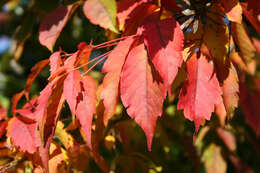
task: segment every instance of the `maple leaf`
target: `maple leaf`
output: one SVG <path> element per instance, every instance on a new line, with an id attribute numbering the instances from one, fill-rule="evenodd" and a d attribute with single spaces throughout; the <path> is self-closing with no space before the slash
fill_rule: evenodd
<path id="1" fill-rule="evenodd" d="M 7 129 L 7 136 L 11 137 L 12 142 L 15 146 L 19 147 L 21 151 L 31 153 L 31 154 L 35 152 L 37 148 L 36 147 L 35 141 L 36 123 L 31 123 L 27 124 L 22 121 L 16 117 L 14 117 L 9 121 Z"/>
<path id="2" fill-rule="evenodd" d="M 221 103 L 221 96 L 222 92 L 215 74 L 213 66 L 206 58 L 203 54 L 199 55 L 199 53 L 195 53 L 190 59 L 187 63 L 187 71 L 188 75 L 187 80 L 182 88 L 180 92 L 179 101 L 177 107 L 179 109 L 184 109 L 184 116 L 190 120 L 195 122 L 196 129 L 197 131 L 199 127 L 204 120 L 205 119 L 209 120 L 213 111 L 214 113 L 214 105 Z"/>
<path id="3" fill-rule="evenodd" d="M 134 37 L 130 37 L 125 40 L 120 42 L 114 50 L 109 54 L 108 58 L 104 64 L 102 71 L 103 73 L 107 73 L 104 79 L 102 84 L 103 88 L 100 95 L 101 99 L 103 99 L 104 104 L 105 108 L 104 119 L 104 124 L 106 125 L 109 119 L 114 115 L 117 103 L 118 102 L 119 88 L 120 77 L 123 65 L 130 49 L 130 48 L 134 41 Z"/>
<path id="4" fill-rule="evenodd" d="M 110 1 L 104 0 L 87 0 L 84 4 L 83 10 L 85 15 L 92 23 L 97 25 L 97 24 L 106 29 L 110 29 L 112 31 L 116 33 L 118 33 L 118 31 L 116 27 L 116 1 L 114 0 L 108 0 Z"/>
<path id="5" fill-rule="evenodd" d="M 176 76 L 178 72 L 179 67 L 181 67 L 183 60 L 182 53 L 184 36 L 179 24 L 174 18 L 170 18 L 163 20 L 155 20 L 148 22 L 144 26 L 144 41 L 146 46 L 148 50 L 149 57 L 150 57 L 154 65 L 159 72 L 164 82 L 165 86 L 168 90 L 169 95 L 171 92 L 171 85 Z"/>
<path id="6" fill-rule="evenodd" d="M 156 123 L 157 117 L 161 115 L 164 97 L 165 89 L 159 74 L 148 59 L 144 44 L 141 43 L 137 46 L 131 49 L 128 55 L 124 65 L 122 71 L 120 82 L 121 99 L 124 105 L 127 109 L 127 113 L 142 127 L 145 133 L 147 138 L 147 142 L 149 150 L 151 149 L 152 140 Z"/>
<path id="7" fill-rule="evenodd" d="M 51 51 L 53 51 L 53 47 L 55 43 L 61 32 L 65 26 L 73 12 L 79 5 L 78 3 L 73 4 L 75 5 L 63 6 L 62 6 L 56 9 L 46 16 L 41 23 L 39 31 L 39 40 L 41 44 L 45 46 Z"/>
<path id="8" fill-rule="evenodd" d="M 77 118 L 79 119 L 84 136 L 87 142 L 89 147 L 91 148 L 91 127 L 93 114 L 96 112 L 96 105 L 97 101 L 96 94 L 96 88 L 95 83 L 91 77 L 87 76 L 83 78 L 78 70 L 73 70 L 75 71 L 70 72 L 68 76 L 66 78 L 64 82 L 64 91 L 63 89 L 64 96 L 70 107 L 72 114 L 76 114 Z"/>

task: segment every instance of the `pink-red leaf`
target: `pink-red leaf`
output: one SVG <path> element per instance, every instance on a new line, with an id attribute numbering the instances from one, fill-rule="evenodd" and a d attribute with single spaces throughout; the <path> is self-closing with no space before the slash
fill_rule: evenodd
<path id="1" fill-rule="evenodd" d="M 135 34 L 136 31 L 138 27 L 142 24 L 146 17 L 153 13 L 156 8 L 157 10 L 158 6 L 151 3 L 147 3 L 144 1 L 137 1 L 137 2 L 134 0 L 123 0 L 118 2 L 118 8 L 117 17 L 119 22 L 119 26 L 120 30 L 124 30 L 124 35 L 130 35 Z"/>
<path id="2" fill-rule="evenodd" d="M 124 105 L 127 109 L 127 113 L 142 127 L 146 135 L 149 151 L 151 148 L 152 140 L 156 123 L 157 117 L 161 115 L 164 97 L 165 90 L 163 85 L 162 80 L 156 70 L 152 65 L 147 56 L 144 44 L 140 44 L 132 49 L 131 50 L 128 55 L 122 71 L 120 83 L 121 97 L 122 101 Z"/>
<path id="3" fill-rule="evenodd" d="M 77 119 L 79 119 L 79 120 L 83 134 L 84 139 L 85 138 L 88 145 L 91 149 L 91 131 L 92 119 L 93 115 L 96 111 L 96 105 L 97 101 L 96 94 L 96 86 L 94 81 L 91 77 L 87 76 L 83 78 L 78 70 L 73 70 L 75 71 L 70 72 L 64 82 L 64 91 L 63 89 L 64 96 L 70 107 L 72 114 L 76 114 Z"/>
<path id="4" fill-rule="evenodd" d="M 62 6 L 56 9 L 44 18 L 42 22 L 41 23 L 39 31 L 39 40 L 41 44 L 45 46 L 51 51 L 53 50 L 53 47 L 56 41 L 64 27 L 68 21 L 72 13 L 78 6 L 78 4 L 73 4 L 75 5 L 63 6 Z"/>
<path id="5" fill-rule="evenodd" d="M 84 137 L 89 147 L 92 148 L 91 141 L 91 134 L 92 120 L 93 114 L 97 113 L 96 112 L 96 105 L 97 101 L 96 94 L 96 86 L 94 81 L 91 77 L 87 76 L 85 76 L 80 82 L 81 89 L 81 93 L 78 96 L 78 102 L 76 110 L 76 115 L 80 122 L 82 131 L 84 135 Z"/>
<path id="6" fill-rule="evenodd" d="M 174 18 L 169 18 L 164 20 L 154 20 L 145 24 L 144 26 L 144 30 L 145 44 L 148 49 L 148 53 L 154 65 L 159 72 L 164 82 L 165 86 L 168 90 L 168 93 L 170 93 L 171 85 L 177 74 L 179 66 L 181 67 L 183 60 L 182 53 L 184 36 L 179 24 Z"/>
<path id="7" fill-rule="evenodd" d="M 114 115 L 117 103 L 118 102 L 119 86 L 120 77 L 123 65 L 127 56 L 131 46 L 134 41 L 134 37 L 130 37 L 125 40 L 120 42 L 116 48 L 109 54 L 108 58 L 103 67 L 102 71 L 103 73 L 107 73 L 103 81 L 103 89 L 101 92 L 101 99 L 103 99 L 104 105 L 105 106 L 104 121 L 105 125 L 106 125 L 109 119 Z"/>
<path id="8" fill-rule="evenodd" d="M 56 52 L 55 52 L 51 55 L 49 59 L 50 61 L 50 70 L 51 74 L 50 76 L 54 75 L 58 70 L 61 66 L 62 64 L 62 62 L 60 54 L 62 52 L 58 51 Z"/>
<path id="9" fill-rule="evenodd" d="M 36 123 L 26 124 L 19 119 L 15 117 L 9 121 L 9 122 L 7 130 L 7 136 L 11 137 L 11 140 L 14 145 L 20 148 L 21 151 L 26 152 L 26 151 L 32 154 L 33 153 L 36 151 L 35 138 L 36 127 Z"/>
<path id="10" fill-rule="evenodd" d="M 209 120 L 213 111 L 214 113 L 214 105 L 221 103 L 221 96 L 222 92 L 215 74 L 213 66 L 206 58 L 202 53 L 199 58 L 197 54 L 194 54 L 188 62 L 187 67 L 188 78 L 181 90 L 180 94 L 180 98 L 178 104 L 178 109 L 184 109 L 184 116 L 190 120 L 195 122 L 196 129 L 197 131 L 201 124 L 205 119 Z"/>
<path id="11" fill-rule="evenodd" d="M 68 104 L 73 115 L 75 115 L 76 108 L 77 102 L 77 98 L 80 91 L 81 90 L 79 81 L 81 80 L 81 75 L 79 71 L 77 70 L 70 72 L 64 81 L 64 89 L 63 91 L 64 97 L 68 103 Z"/>

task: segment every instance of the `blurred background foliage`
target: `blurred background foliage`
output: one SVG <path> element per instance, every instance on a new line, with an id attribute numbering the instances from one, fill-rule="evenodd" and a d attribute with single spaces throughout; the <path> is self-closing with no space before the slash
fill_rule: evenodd
<path id="1" fill-rule="evenodd" d="M 237 109 L 232 120 L 228 121 L 225 130 L 228 134 L 227 136 L 219 134 L 227 134 L 218 131 L 224 130 L 219 126 L 219 122 L 215 114 L 210 122 L 206 122 L 206 126 L 201 128 L 193 145 L 194 127 L 193 123 L 185 119 L 182 113 L 176 110 L 176 99 L 172 98 L 168 98 L 164 104 L 164 111 L 162 117 L 158 120 L 152 147 L 152 152 L 148 152 L 146 146 L 146 140 L 143 132 L 139 126 L 132 120 L 128 116 L 122 106 L 118 105 L 117 115 L 111 120 L 105 132 L 105 138 L 100 146 L 100 152 L 111 168 L 118 172 L 147 172 L 151 173 L 160 172 L 210 172 L 211 167 L 219 167 L 219 171 L 227 170 L 227 172 L 260 172 L 260 139 L 247 124 L 240 108 Z M 11 116 L 10 106 L 12 96 L 23 89 L 31 68 L 34 64 L 43 59 L 49 58 L 51 52 L 39 43 L 38 39 L 40 20 L 54 9 L 61 5 L 73 3 L 78 0 L 0 0 L 0 102 L 3 107 L 9 109 L 8 116 Z M 66 52 L 71 53 L 76 51 L 78 44 L 83 41 L 88 43 L 99 44 L 105 42 L 109 33 L 103 29 L 90 23 L 85 17 L 81 9 L 78 9 L 73 15 L 59 37 L 54 50 L 61 48 Z M 31 90 L 31 95 L 38 95 L 47 83 L 47 79 L 49 75 L 49 69 L 46 68 L 38 77 Z M 88 172 L 102 172 L 95 162 L 90 158 L 88 166 L 85 171 Z M 100 82 L 102 78 L 99 65 L 91 75 Z M 74 132 L 72 136 L 81 141 L 79 133 Z M 69 112 L 69 109 L 65 109 L 62 115 L 64 119 Z M 95 57 L 102 52 L 94 52 L 91 56 Z"/>

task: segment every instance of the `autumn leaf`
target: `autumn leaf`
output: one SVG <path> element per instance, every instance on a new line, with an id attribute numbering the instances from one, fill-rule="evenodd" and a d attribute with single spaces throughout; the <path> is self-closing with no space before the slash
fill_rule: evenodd
<path id="1" fill-rule="evenodd" d="M 73 70 L 75 71 L 70 72 L 64 82 L 64 91 L 63 89 L 64 96 L 70 107 L 72 114 L 76 114 L 77 119 L 79 119 L 81 126 L 82 131 L 85 138 L 87 142 L 89 147 L 91 148 L 91 127 L 93 114 L 96 112 L 96 105 L 97 101 L 96 94 L 96 86 L 94 80 L 88 76 L 84 77 L 83 78 L 78 70 Z"/>
<path id="2" fill-rule="evenodd" d="M 24 105 L 22 109 L 17 109 L 16 108 L 15 113 L 19 113 L 22 117 L 28 118 L 30 120 L 35 121 L 35 108 L 36 108 L 38 104 L 38 100 L 39 99 L 35 98 L 31 100 L 30 100 Z"/>
<path id="3" fill-rule="evenodd" d="M 224 10 L 229 20 L 233 22 L 241 23 L 242 21 L 242 8 L 238 0 L 232 0 L 224 1 L 226 0 L 221 0 L 221 4 L 224 6 Z"/>
<path id="4" fill-rule="evenodd" d="M 27 124 L 22 121 L 16 117 L 14 117 L 9 121 L 7 129 L 7 136 L 11 137 L 11 139 L 14 145 L 20 148 L 21 151 L 31 153 L 31 154 L 35 152 L 37 148 L 36 149 L 35 139 L 36 127 L 36 123 L 29 123 Z"/>
<path id="5" fill-rule="evenodd" d="M 88 68 L 88 63 L 91 53 L 93 49 L 93 47 L 90 42 L 90 45 L 87 45 L 84 41 L 83 43 L 78 45 L 79 53 L 79 61 L 80 61 L 79 63 L 86 72 Z"/>
<path id="6" fill-rule="evenodd" d="M 213 60 L 216 67 L 217 76 L 221 83 L 222 83 L 224 79 L 228 76 L 228 71 L 230 64 L 228 57 L 228 51 L 229 41 L 228 28 L 226 24 L 224 22 L 221 16 L 215 15 L 209 13 L 209 17 L 210 17 L 214 20 L 219 22 L 219 24 L 214 23 L 210 20 L 208 20 L 203 34 L 203 40 L 206 46 L 210 53 L 210 56 Z M 219 9 L 214 6 L 213 6 L 211 10 L 215 13 L 219 13 L 221 14 Z"/>
<path id="7" fill-rule="evenodd" d="M 144 44 L 141 43 L 137 46 L 131 49 L 123 67 L 120 81 L 120 85 L 121 97 L 123 104 L 127 109 L 127 113 L 142 127 L 145 133 L 147 138 L 147 142 L 149 150 L 151 150 L 152 139 L 154 134 L 154 130 L 156 123 L 157 117 L 161 115 L 164 97 L 165 90 L 161 79 L 158 73 L 148 59 Z"/>
<path id="8" fill-rule="evenodd" d="M 158 6 L 151 3 L 148 3 L 144 1 L 137 1 L 137 2 L 134 0 L 123 0 L 118 2 L 118 8 L 117 17 L 119 22 L 119 26 L 122 31 L 123 29 L 123 35 L 130 35 L 135 34 L 139 26 L 141 26 L 146 18 L 154 12 L 158 7 Z"/>
<path id="9" fill-rule="evenodd" d="M 75 71 L 70 72 L 64 81 L 64 87 L 63 91 L 65 100 L 67 101 L 69 106 L 73 116 L 74 115 L 75 115 L 76 108 L 77 104 L 77 99 L 78 95 L 80 92 L 81 88 L 80 84 L 81 76 L 80 72 L 77 70 L 73 70 Z"/>
<path id="10" fill-rule="evenodd" d="M 130 15 L 136 8 L 137 7 L 144 2 L 132 0 L 122 0 L 117 2 L 117 16 L 119 24 L 119 29 L 122 30 L 124 29 L 125 25 L 125 24 L 130 17 Z"/>
<path id="11" fill-rule="evenodd" d="M 60 57 L 61 52 L 60 51 L 56 51 L 58 52 L 55 52 L 51 55 L 49 59 L 50 63 L 50 70 L 51 74 L 50 76 L 54 75 L 58 70 L 61 66 L 62 64 L 61 55 Z"/>
<path id="12" fill-rule="evenodd" d="M 116 1 L 114 0 L 108 0 L 110 1 L 104 0 L 87 0 L 84 5 L 83 10 L 86 17 L 94 24 L 99 25 L 104 28 L 106 29 L 110 29 L 112 31 L 116 33 L 118 33 L 118 31 L 116 25 L 116 10 L 117 12 L 116 5 Z"/>
<path id="13" fill-rule="evenodd" d="M 123 65 L 130 49 L 134 41 L 134 37 L 130 37 L 125 40 L 120 42 L 117 46 L 109 55 L 102 69 L 102 73 L 107 73 L 103 81 L 103 88 L 100 95 L 101 99 L 103 99 L 104 105 L 105 106 L 104 123 L 106 125 L 109 119 L 114 115 L 118 101 L 119 89 L 119 85 L 120 77 Z"/>
<path id="14" fill-rule="evenodd" d="M 97 101 L 96 94 L 96 86 L 94 81 L 91 77 L 87 76 L 86 76 L 82 79 L 81 84 L 81 95 L 79 95 L 79 102 L 77 106 L 76 113 L 76 115 L 80 122 L 82 131 L 84 135 L 83 136 L 85 139 L 89 147 L 92 148 L 91 139 L 91 132 L 92 118 L 94 113 L 96 113 L 96 105 Z"/>
<path id="15" fill-rule="evenodd" d="M 216 104 L 219 104 L 221 101 L 221 96 L 222 92 L 215 74 L 214 75 L 214 70 L 213 66 L 206 58 L 203 54 L 199 55 L 199 53 L 195 53 L 190 59 L 187 63 L 187 74 L 188 72 L 187 80 L 182 88 L 180 92 L 179 101 L 177 107 L 179 109 L 184 109 L 184 116 L 188 119 L 195 122 L 196 129 L 197 131 L 199 127 L 204 120 L 204 119 L 209 120 Z"/>
<path id="16" fill-rule="evenodd" d="M 166 88 L 167 88 L 169 95 L 171 92 L 171 85 L 177 74 L 180 67 L 181 67 L 183 60 L 182 53 L 184 36 L 179 24 L 174 18 L 169 18 L 164 20 L 154 20 L 145 24 L 143 34 L 144 32 L 144 38 L 145 44 L 148 50 L 149 57 L 150 57 L 155 67 L 158 71 L 163 79 Z"/>
<path id="17" fill-rule="evenodd" d="M 67 6 L 61 6 L 46 16 L 41 23 L 39 31 L 39 40 L 41 44 L 45 46 L 51 51 L 53 51 L 53 46 L 54 48 L 55 43 L 61 32 L 65 26 L 73 12 L 78 6 L 79 5 L 77 2 L 76 4 Z"/>
<path id="18" fill-rule="evenodd" d="M 223 81 L 223 85 L 221 86 L 223 94 L 223 102 L 225 106 L 225 108 L 227 112 L 228 117 L 232 117 L 235 109 L 236 108 L 238 107 L 238 102 L 239 98 L 238 94 L 239 92 L 239 88 L 238 77 L 237 72 L 232 63 L 231 66 L 229 70 L 229 74 L 227 78 Z"/>

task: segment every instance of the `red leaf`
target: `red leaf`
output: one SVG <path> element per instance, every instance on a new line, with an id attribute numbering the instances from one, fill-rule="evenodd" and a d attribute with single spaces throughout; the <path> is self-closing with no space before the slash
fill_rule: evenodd
<path id="1" fill-rule="evenodd" d="M 81 51 L 76 51 L 78 52 L 73 53 L 70 57 L 66 59 L 64 63 L 66 67 L 70 70 L 74 70 L 74 68 L 78 65 L 79 61 L 79 56 L 78 56 L 80 52 Z"/>
<path id="2" fill-rule="evenodd" d="M 53 50 L 53 47 L 56 41 L 64 27 L 68 21 L 72 13 L 78 6 L 78 4 L 73 4 L 75 5 L 63 6 L 62 6 L 56 9 L 47 16 L 45 17 L 41 23 L 39 33 L 39 40 L 41 44 L 45 46 L 51 51 Z"/>
<path id="3" fill-rule="evenodd" d="M 187 64 L 187 68 L 188 78 L 181 90 L 180 94 L 180 98 L 178 104 L 178 109 L 184 109 L 184 116 L 190 120 L 195 122 L 196 129 L 197 131 L 199 127 L 204 120 L 205 119 L 209 120 L 213 111 L 214 113 L 214 106 L 221 102 L 221 96 L 222 92 L 218 81 L 214 72 L 213 65 L 207 60 L 205 56 L 201 54 L 199 58 L 197 54 L 194 54 L 190 59 Z"/>
<path id="4" fill-rule="evenodd" d="M 124 35 L 130 35 L 135 34 L 135 33 L 137 29 L 143 22 L 145 18 L 151 14 L 153 11 L 159 7 L 155 5 L 150 3 L 146 3 L 142 1 L 135 2 L 137 1 L 133 0 L 123 0 L 118 2 L 118 6 L 117 17 L 119 22 L 119 26 L 120 30 L 124 30 Z"/>
<path id="5" fill-rule="evenodd" d="M 70 72 L 64 82 L 64 91 L 63 89 L 64 96 L 70 107 L 71 111 L 74 116 L 75 113 L 78 119 L 79 119 L 84 136 L 87 142 L 89 147 L 91 148 L 91 131 L 92 117 L 93 115 L 96 111 L 96 105 L 97 101 L 96 94 L 96 87 L 95 83 L 92 78 L 91 78 L 87 76 L 83 78 L 78 70 L 77 70 Z"/>
<path id="6" fill-rule="evenodd" d="M 121 94 L 121 98 L 124 105 L 127 109 L 127 113 L 142 127 L 145 133 L 147 138 L 147 142 L 149 150 L 151 149 L 152 140 L 156 123 L 157 117 L 161 115 L 164 97 L 165 90 L 159 75 L 152 65 L 147 56 L 144 44 L 140 44 L 132 49 L 129 54 L 123 67 L 120 84 Z"/>
<path id="7" fill-rule="evenodd" d="M 42 119 L 44 116 L 45 115 L 48 104 L 49 97 L 51 96 L 52 92 L 52 88 L 54 84 L 57 81 L 54 81 L 50 83 L 40 92 L 40 96 L 38 98 L 38 106 L 36 107 L 35 116 L 36 114 L 36 119 L 37 121 L 42 120 Z"/>
<path id="8" fill-rule="evenodd" d="M 75 115 L 76 108 L 77 102 L 77 98 L 80 91 L 81 90 L 79 81 L 81 80 L 81 75 L 79 71 L 77 70 L 70 72 L 64 81 L 64 88 L 63 93 L 65 98 L 69 105 L 70 109 L 72 113 L 72 115 Z"/>
<path id="9" fill-rule="evenodd" d="M 59 116 L 63 102 L 64 99 L 62 98 L 63 84 L 65 77 L 60 77 L 62 78 L 57 78 L 50 83 L 45 87 L 43 91 L 41 91 L 40 95 L 38 98 L 38 104 L 35 111 L 35 118 L 38 123 L 42 141 L 44 145 L 49 142 L 49 144 L 52 137 L 57 121 L 57 119 Z"/>
<path id="10" fill-rule="evenodd" d="M 90 43 L 90 45 L 88 45 L 85 43 L 80 43 L 78 46 L 79 52 L 79 56 L 78 54 L 79 58 L 80 64 L 86 72 L 88 69 L 88 63 L 93 47 Z"/>
<path id="11" fill-rule="evenodd" d="M 34 141 L 36 128 L 36 123 L 26 124 L 20 120 L 18 118 L 14 117 L 9 122 L 7 130 L 7 136 L 10 136 L 13 144 L 18 147 L 19 147 L 21 151 L 26 152 L 26 151 L 32 154 L 33 153 L 36 151 L 36 146 Z"/>
<path id="12" fill-rule="evenodd" d="M 18 113 L 24 117 L 28 118 L 32 120 L 35 120 L 35 108 L 37 107 L 38 103 L 38 99 L 36 98 L 29 101 L 29 102 L 24 105 L 22 109 L 17 109 L 16 108 L 15 113 Z"/>
<path id="13" fill-rule="evenodd" d="M 154 20 L 144 25 L 144 30 L 145 44 L 148 49 L 149 56 L 151 59 L 155 67 L 159 72 L 162 78 L 167 89 L 169 94 L 171 93 L 171 85 L 177 74 L 179 66 L 181 67 L 183 60 L 182 53 L 184 36 L 179 24 L 174 18 L 170 18 L 163 20 Z"/>
<path id="14" fill-rule="evenodd" d="M 51 55 L 49 59 L 50 63 L 50 70 L 51 74 L 50 76 L 54 75 L 58 70 L 61 66 L 62 64 L 62 62 L 60 54 L 62 52 L 58 51 L 56 52 L 55 52 Z"/>
<path id="15" fill-rule="evenodd" d="M 96 86 L 94 81 L 91 77 L 87 76 L 83 77 L 80 82 L 81 90 L 80 94 L 78 96 L 78 102 L 76 110 L 76 115 L 80 122 L 82 131 L 89 147 L 92 148 L 91 141 L 91 132 L 92 118 L 94 113 L 96 113 L 96 105 L 97 101 L 96 94 Z"/>
<path id="16" fill-rule="evenodd" d="M 100 96 L 104 103 L 105 108 L 104 119 L 104 124 L 106 125 L 109 119 L 114 115 L 117 103 L 118 102 L 119 86 L 120 77 L 123 65 L 128 54 L 129 50 L 131 46 L 134 41 L 134 37 L 130 37 L 125 40 L 120 42 L 116 48 L 109 54 L 108 58 L 103 67 L 102 71 L 103 73 L 107 73 L 103 81 L 103 89 Z"/>

